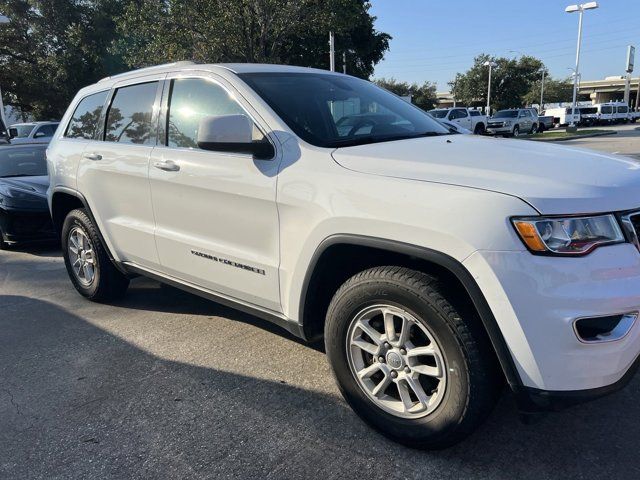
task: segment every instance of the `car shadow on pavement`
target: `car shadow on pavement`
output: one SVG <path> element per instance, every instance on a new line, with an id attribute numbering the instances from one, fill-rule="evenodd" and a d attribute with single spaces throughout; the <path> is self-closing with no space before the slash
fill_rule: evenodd
<path id="1" fill-rule="evenodd" d="M 249 359 L 235 371 L 197 363 L 202 357 L 188 350 L 164 359 L 140 346 L 139 337 L 111 333 L 83 317 L 84 308 L 72 313 L 56 304 L 19 296 L 0 295 L 0 478 L 324 478 L 497 478 L 501 479 L 638 478 L 637 440 L 640 435 L 639 382 L 634 380 L 626 390 L 608 398 L 548 417 L 534 426 L 523 426 L 517 419 L 510 397 L 506 394 L 487 423 L 467 441 L 445 451 L 419 452 L 394 444 L 367 428 L 327 384 L 327 379 L 296 376 L 296 361 L 277 362 L 278 351 L 271 352 L 278 369 L 273 380 L 251 372 Z M 138 299 L 155 293 L 135 290 L 127 307 L 137 308 L 162 298 Z M 294 381 L 276 380 L 281 372 L 290 372 Z M 167 302 L 185 300 L 174 292 Z M 126 326 L 125 315 L 113 321 Z M 238 356 L 245 352 L 238 338 Z M 191 299 L 197 310 L 206 307 Z M 214 342 L 206 348 L 220 348 Z M 213 305 L 206 303 L 208 314 Z"/>

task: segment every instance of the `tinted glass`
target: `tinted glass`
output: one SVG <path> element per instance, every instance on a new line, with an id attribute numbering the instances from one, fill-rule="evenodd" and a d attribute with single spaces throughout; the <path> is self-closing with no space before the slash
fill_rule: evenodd
<path id="1" fill-rule="evenodd" d="M 596 114 L 597 112 L 597 108 L 580 108 L 579 111 L 582 114 Z"/>
<path id="2" fill-rule="evenodd" d="M 496 112 L 494 115 L 495 118 L 515 118 L 519 115 L 517 110 L 503 110 Z"/>
<path id="3" fill-rule="evenodd" d="M 471 114 L 469 115 L 474 116 L 480 116 L 480 112 L 476 110 L 472 110 L 468 112 Z"/>
<path id="4" fill-rule="evenodd" d="M 78 105 L 68 125 L 64 136 L 68 138 L 80 138 L 89 139 L 93 138 L 108 92 L 106 91 L 90 95 L 84 98 Z"/>
<path id="5" fill-rule="evenodd" d="M 197 148 L 197 138 L 200 121 L 207 116 L 238 114 L 246 114 L 241 106 L 229 95 L 227 91 L 217 84 L 204 79 L 176 79 L 171 82 L 171 93 L 167 118 L 168 146 L 174 147 Z M 257 132 L 255 135 L 263 136 Z"/>
<path id="6" fill-rule="evenodd" d="M 107 115 L 105 141 L 147 145 L 155 143 L 156 129 L 152 123 L 154 103 L 159 82 L 152 82 L 124 87 L 117 89 Z"/>
<path id="7" fill-rule="evenodd" d="M 51 124 L 46 124 L 48 125 L 44 125 L 40 126 L 34 134 L 34 136 L 43 137 L 52 137 L 57 129 L 57 125 Z"/>
<path id="8" fill-rule="evenodd" d="M 432 115 L 433 117 L 441 119 L 441 118 L 445 118 L 447 116 L 448 110 L 430 110 L 428 113 Z"/>
<path id="9" fill-rule="evenodd" d="M 318 73 L 252 73 L 240 75 L 275 111 L 299 137 L 311 144 L 323 147 L 338 147 L 434 135 L 447 135 L 451 132 L 425 112 L 389 92 L 366 81 L 352 77 Z"/>
<path id="10" fill-rule="evenodd" d="M 601 113 L 606 114 L 611 114 L 613 111 L 613 107 L 609 106 L 602 106 L 601 109 Z"/>
<path id="11" fill-rule="evenodd" d="M 627 113 L 628 111 L 628 107 L 624 106 L 618 106 L 617 108 L 617 112 L 620 113 Z"/>
<path id="12" fill-rule="evenodd" d="M 11 128 L 15 128 L 17 131 L 17 135 L 13 138 L 27 138 L 35 127 L 34 125 L 15 125 L 10 127 Z"/>
<path id="13" fill-rule="evenodd" d="M 16 146 L 0 147 L 0 178 L 4 177 L 25 176 L 42 176 L 47 175 L 47 170 L 45 157 L 46 147 L 35 146 L 31 147 Z"/>

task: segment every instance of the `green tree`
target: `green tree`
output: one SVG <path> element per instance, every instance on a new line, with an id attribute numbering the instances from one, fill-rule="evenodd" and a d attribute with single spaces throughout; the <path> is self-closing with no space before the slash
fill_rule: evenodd
<path id="1" fill-rule="evenodd" d="M 573 86 L 570 78 L 562 80 L 557 80 L 546 76 L 544 84 L 544 103 L 552 103 L 569 102 L 572 100 Z M 523 98 L 524 102 L 529 105 L 540 103 L 541 79 L 539 79 L 531 85 L 529 92 Z"/>
<path id="2" fill-rule="evenodd" d="M 338 69 L 343 51 L 347 54 L 348 73 L 366 78 L 372 74 L 374 65 L 382 59 L 391 37 L 374 29 L 373 24 L 375 18 L 369 14 L 370 2 L 361 0 L 134 0 L 117 20 L 121 38 L 115 47 L 131 68 L 171 61 L 189 59 L 201 62 L 246 62 L 281 63 L 323 68 L 328 67 L 328 31 L 333 30 L 336 36 Z"/>
<path id="3" fill-rule="evenodd" d="M 9 17 L 10 23 L 0 27 L 0 85 L 3 90 L 5 103 L 42 119 L 60 117 L 77 91 L 81 88 L 110 73 L 125 68 L 117 56 L 108 52 L 116 32 L 113 18 L 122 7 L 124 1 L 112 0 L 0 0 L 0 12 Z"/>
<path id="4" fill-rule="evenodd" d="M 388 79 L 382 78 L 374 81 L 379 86 L 386 89 L 399 96 L 411 96 L 412 103 L 424 110 L 431 110 L 437 105 L 436 86 L 430 82 L 425 82 L 421 85 L 414 83 L 402 82 L 392 78 Z"/>
<path id="5" fill-rule="evenodd" d="M 457 101 L 464 104 L 477 106 L 486 104 L 486 99 L 488 83 L 488 67 L 483 64 L 488 61 L 493 61 L 498 65 L 492 69 L 491 97 L 491 105 L 493 109 L 500 109 L 524 106 L 525 97 L 535 83 L 540 77 L 544 65 L 540 60 L 530 56 L 523 56 L 518 59 L 500 58 L 493 57 L 486 54 L 481 54 L 475 58 L 473 66 L 464 73 L 458 73 L 453 81 L 448 82 Z"/>

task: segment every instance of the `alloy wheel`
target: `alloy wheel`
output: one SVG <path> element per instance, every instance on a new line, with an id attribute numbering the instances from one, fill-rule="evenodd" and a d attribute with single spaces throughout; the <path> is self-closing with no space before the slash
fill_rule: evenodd
<path id="1" fill-rule="evenodd" d="M 443 354 L 433 334 L 412 315 L 398 307 L 390 305 L 377 305 L 365 308 L 355 316 L 349 328 L 346 347 L 350 369 L 359 386 L 376 405 L 385 411 L 398 417 L 415 419 L 423 417 L 433 412 L 443 399 L 447 381 L 447 371 Z"/>
<path id="2" fill-rule="evenodd" d="M 68 240 L 68 250 L 69 260 L 74 274 L 79 283 L 85 287 L 91 285 L 95 279 L 96 270 L 95 256 L 93 246 L 90 240 L 82 228 L 76 226 L 70 230 Z"/>

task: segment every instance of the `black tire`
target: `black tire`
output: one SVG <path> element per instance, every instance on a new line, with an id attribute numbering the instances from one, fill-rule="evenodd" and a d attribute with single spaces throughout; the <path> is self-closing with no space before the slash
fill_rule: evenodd
<path id="1" fill-rule="evenodd" d="M 541 123 L 538 128 L 538 133 L 543 133 L 545 130 L 545 125 Z"/>
<path id="2" fill-rule="evenodd" d="M 498 399 L 503 381 L 495 355 L 485 332 L 475 312 L 470 311 L 460 314 L 465 308 L 457 308 L 446 298 L 443 285 L 434 277 L 402 267 L 387 266 L 374 268 L 362 272 L 349 279 L 337 292 L 330 303 L 325 324 L 325 341 L 326 351 L 341 393 L 353 409 L 364 421 L 390 439 L 414 448 L 437 449 L 453 445 L 472 433 L 489 415 Z M 442 399 L 434 411 L 420 418 L 403 418 L 386 411 L 374 403 L 359 385 L 349 365 L 347 346 L 350 323 L 363 309 L 382 302 L 398 307 L 408 312 L 431 332 L 438 343 L 444 358 L 445 370 L 448 376 Z"/>
<path id="3" fill-rule="evenodd" d="M 531 129 L 531 134 L 534 135 L 534 134 L 538 133 L 538 124 L 533 124 L 532 128 Z"/>
<path id="4" fill-rule="evenodd" d="M 125 294 L 129 284 L 129 279 L 114 267 L 101 240 L 96 227 L 84 209 L 77 209 L 70 212 L 65 219 L 62 230 L 61 243 L 66 268 L 73 285 L 80 294 L 92 301 L 99 302 L 105 302 L 119 298 Z M 70 257 L 69 248 L 70 234 L 76 227 L 84 233 L 92 244 L 94 255 L 94 278 L 90 285 L 83 285 L 79 280 L 72 267 Z"/>
<path id="5" fill-rule="evenodd" d="M 478 123 L 475 128 L 474 130 L 474 134 L 479 135 L 484 135 L 485 133 L 485 128 L 484 124 L 480 123 Z"/>
<path id="6" fill-rule="evenodd" d="M 512 136 L 514 137 L 518 137 L 520 133 L 520 130 L 518 125 L 515 125 L 512 132 Z"/>

